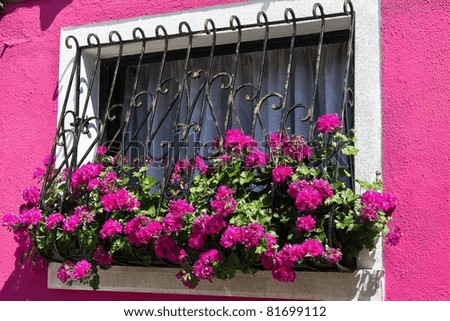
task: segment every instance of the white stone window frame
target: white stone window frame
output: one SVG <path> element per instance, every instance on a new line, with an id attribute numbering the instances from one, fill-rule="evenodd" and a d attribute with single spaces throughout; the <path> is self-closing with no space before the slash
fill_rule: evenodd
<path id="1" fill-rule="evenodd" d="M 252 297 L 324 300 L 384 300 L 384 273 L 381 240 L 376 251 L 362 251 L 357 260 L 357 270 L 352 273 L 322 272 L 298 272 L 298 280 L 294 283 L 280 283 L 272 279 L 269 271 L 260 271 L 254 276 L 239 274 L 232 280 L 215 280 L 211 283 L 203 282 L 194 290 L 187 289 L 175 277 L 176 270 L 171 268 L 133 267 L 116 267 L 100 272 L 101 281 L 100 289 L 106 291 L 160 293 Z M 356 15 L 355 46 L 354 113 L 359 152 L 355 160 L 355 177 L 367 180 L 375 180 L 376 172 L 382 170 L 381 86 L 380 11 L 379 1 L 352 0 Z M 285 8 L 292 8 L 297 17 L 310 16 L 315 0 L 255 0 L 247 2 L 216 6 L 180 12 L 134 18 L 66 28 L 61 31 L 59 86 L 59 111 L 62 108 L 70 76 L 70 72 L 74 57 L 73 49 L 66 48 L 65 38 L 70 35 L 77 37 L 82 47 L 90 33 L 96 33 L 102 42 L 107 43 L 109 34 L 113 30 L 117 30 L 126 41 L 132 38 L 132 30 L 138 26 L 145 30 L 147 36 L 152 36 L 157 25 L 165 26 L 169 34 L 178 34 L 178 22 L 187 21 L 195 31 L 202 29 L 206 18 L 213 19 L 217 27 L 229 26 L 229 18 L 233 15 L 238 15 L 242 24 L 254 23 L 256 15 L 261 10 L 266 12 L 270 21 L 282 20 Z M 81 289 L 90 290 L 89 286 L 76 283 L 69 287 L 57 280 L 56 274 L 59 264 L 51 263 L 48 270 L 48 287 L 55 289 Z M 84 52 L 81 59 L 81 76 L 91 81 L 86 70 L 91 70 L 95 59 L 94 53 Z M 325 13 L 343 12 L 343 0 L 321 0 Z M 94 84 L 89 103 L 89 113 L 98 113 L 99 80 L 94 78 Z M 326 23 L 328 30 L 344 29 L 345 22 L 340 18 Z M 305 33 L 315 26 L 310 22 L 298 27 Z M 114 56 L 113 52 L 104 51 L 101 58 Z M 140 48 L 128 48 L 137 53 Z"/>

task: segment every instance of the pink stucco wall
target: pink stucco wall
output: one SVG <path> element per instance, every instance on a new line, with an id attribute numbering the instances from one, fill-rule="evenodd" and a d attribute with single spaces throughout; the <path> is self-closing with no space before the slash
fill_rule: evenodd
<path id="1" fill-rule="evenodd" d="M 399 199 L 399 207 L 395 215 L 404 232 L 404 237 L 398 247 L 386 249 L 385 257 L 386 271 L 386 300 L 450 300 L 450 198 L 448 192 L 450 181 L 450 154 L 448 150 L 450 135 L 448 120 L 450 116 L 450 40 L 450 2 L 446 0 L 382 0 L 382 39 L 383 137 L 383 158 L 384 178 L 387 189 L 395 192 Z"/>
<path id="2" fill-rule="evenodd" d="M 386 248 L 386 298 L 392 300 L 415 299 L 450 299 L 450 276 L 448 270 L 450 263 L 450 222 L 448 215 L 450 204 L 446 188 L 450 181 L 448 142 L 450 138 L 446 121 L 450 116 L 449 100 L 450 82 L 448 77 L 450 44 L 448 40 L 450 15 L 450 3 L 446 0 L 382 0 L 383 100 L 383 145 L 384 179 L 388 190 L 397 194 L 400 204 L 395 215 L 405 234 L 398 248 Z M 21 3 L 8 5 L 6 15 L 0 18 L 0 213 L 15 212 L 21 201 L 20 189 L 31 184 L 31 173 L 49 149 L 55 128 L 57 97 L 59 34 L 61 27 L 168 12 L 223 3 L 239 2 L 243 0 L 172 0 L 168 1 L 78 0 L 26 0 Z M 16 245 L 11 234 L 0 227 L 0 300 L 67 300 L 146 300 L 197 299 L 200 297 L 47 290 L 45 273 L 38 274 L 15 266 Z"/>
<path id="3" fill-rule="evenodd" d="M 144 15 L 156 14 L 242 1 L 243 0 L 173 0 L 169 1 L 143 0 L 128 1 L 82 0 L 25 0 L 20 3 L 7 5 L 7 11 L 0 19 L 0 184 L 0 218 L 6 213 L 16 211 L 21 201 L 21 189 L 32 184 L 31 175 L 34 169 L 49 150 L 55 131 L 56 122 L 60 29 L 64 27 Z M 4 228 L 0 228 L 0 300 L 70 300 L 148 300 L 197 299 L 192 297 L 146 294 L 96 293 L 89 292 L 48 290 L 46 284 L 46 273 L 36 274 L 30 271 L 21 269 L 15 265 L 16 244 L 11 233 L 7 232 Z"/>

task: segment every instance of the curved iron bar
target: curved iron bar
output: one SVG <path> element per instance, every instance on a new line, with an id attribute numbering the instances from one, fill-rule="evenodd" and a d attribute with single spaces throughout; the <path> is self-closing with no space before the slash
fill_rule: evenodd
<path id="1" fill-rule="evenodd" d="M 347 44 L 347 51 L 346 70 L 344 80 L 343 97 L 342 101 L 341 118 L 344 123 L 344 130 L 348 131 L 349 121 L 347 117 L 346 107 L 353 107 L 353 93 L 352 89 L 348 87 L 350 74 L 354 70 L 351 67 L 351 62 L 353 57 L 354 47 L 355 12 L 354 11 L 352 2 L 349 0 L 345 0 L 343 8 L 346 15 L 350 16 L 351 22 L 349 32 L 349 38 Z M 335 210 L 335 205 L 333 205 L 328 219 L 328 227 L 327 236 L 330 247 L 333 243 L 337 243 L 334 220 Z M 353 156 L 349 157 L 351 172 L 351 188 L 354 189 L 354 167 Z M 338 180 L 339 163 L 336 161 L 334 170 L 335 174 L 334 180 Z M 347 272 L 351 270 L 350 269 L 339 264 L 336 264 L 339 270 Z"/>
<path id="2" fill-rule="evenodd" d="M 354 43 L 355 21 L 355 13 L 353 9 L 353 3 L 349 0 L 345 0 L 344 5 L 344 13 L 350 16 L 351 22 L 349 33 L 349 37 L 347 47 L 346 67 L 345 65 L 346 71 L 344 81 L 344 90 L 341 115 L 342 119 L 346 119 L 345 116 L 346 105 L 349 104 L 349 99 L 348 95 L 351 88 L 349 88 L 349 81 L 350 73 L 352 69 L 351 66 L 354 50 Z M 353 92 L 351 92 L 351 99 L 353 96 Z M 351 102 L 349 106 L 354 106 Z"/>
<path id="3" fill-rule="evenodd" d="M 102 141 L 104 140 L 104 136 L 107 128 L 108 120 L 111 121 L 115 119 L 115 116 L 111 116 L 111 110 L 115 108 L 116 105 L 112 105 L 112 101 L 116 85 L 118 73 L 123 53 L 123 40 L 119 32 L 115 31 L 111 31 L 109 35 L 109 42 L 112 44 L 118 44 L 119 48 L 116 61 L 112 78 L 111 86 L 109 92 L 105 110 L 99 134 L 99 140 Z M 114 40 L 114 36 L 116 36 L 118 40 Z M 111 141 L 108 147 L 109 149 L 112 143 Z M 120 106 L 123 108 L 123 105 Z"/>
<path id="4" fill-rule="evenodd" d="M 311 110 L 310 115 L 311 119 L 310 124 L 310 128 L 308 140 L 310 141 L 313 139 L 314 123 L 313 119 L 314 112 L 318 97 L 317 98 L 319 80 L 320 74 L 321 61 L 322 55 L 321 57 L 324 36 L 325 30 L 325 15 L 323 7 L 320 3 L 316 3 L 313 7 L 313 17 L 316 18 L 321 19 L 320 37 L 317 49 L 317 54 L 315 70 L 314 81 L 314 88 L 313 95 L 311 100 L 310 109 Z M 320 10 L 318 15 L 317 10 Z"/>
<path id="5" fill-rule="evenodd" d="M 190 26 L 186 21 L 182 21 L 179 25 L 178 29 L 180 37 L 188 36 L 188 44 L 186 50 L 186 57 L 185 55 L 183 78 L 180 82 L 178 89 L 178 92 L 181 96 L 187 84 L 187 79 L 188 75 L 189 63 L 191 57 L 191 53 L 193 45 L 193 34 L 192 30 Z M 178 159 L 173 160 L 172 157 L 173 156 L 169 149 L 167 164 L 169 166 L 165 166 L 164 175 L 161 186 L 161 194 L 165 195 L 167 191 L 173 171 L 173 165 Z M 181 123 L 180 118 L 179 120 L 182 104 L 182 100 L 181 97 L 178 101 L 176 112 L 176 124 Z M 174 140 L 174 145 L 179 138 L 176 138 L 177 130 L 178 130 L 177 126 L 174 126 L 173 136 Z M 157 212 L 158 216 L 163 202 L 163 197 L 160 197 L 158 205 Z"/>
<path id="6" fill-rule="evenodd" d="M 252 83 L 243 83 L 238 86 L 236 86 L 234 92 L 232 90 L 232 100 L 231 104 L 230 113 L 233 113 L 235 118 L 236 123 L 239 128 L 239 129 L 243 130 L 244 128 L 240 119 L 238 112 L 237 106 L 235 102 L 236 100 L 236 96 L 243 90 L 248 88 L 251 90 L 251 94 L 246 94 L 244 99 L 247 101 L 253 101 L 256 99 L 256 95 L 254 93 L 256 90 L 256 85 Z M 231 128 L 232 125 L 231 118 L 228 120 L 228 124 L 226 128 L 226 129 Z"/>
<path id="7" fill-rule="evenodd" d="M 295 44 L 295 39 L 297 30 L 297 26 L 295 18 L 295 14 L 293 10 L 291 8 L 287 8 L 285 11 L 284 16 L 285 21 L 287 24 L 292 23 L 292 28 L 291 39 L 289 49 L 289 55 L 287 68 L 286 73 L 286 78 L 283 97 L 281 108 L 285 109 L 286 105 L 287 97 L 289 89 L 291 77 L 292 67 L 293 56 Z M 281 123 L 280 126 L 281 128 Z"/>
<path id="8" fill-rule="evenodd" d="M 40 198 L 40 206 L 45 208 L 46 204 L 44 202 L 48 189 L 59 172 L 54 172 L 52 161 L 56 156 L 56 151 L 58 144 L 60 132 L 64 125 L 65 117 L 66 112 L 69 99 L 71 96 L 71 90 L 73 86 L 73 81 L 79 67 L 81 56 L 81 52 L 78 40 L 73 36 L 68 36 L 65 40 L 65 44 L 68 49 L 72 49 L 73 47 L 70 41 L 74 42 L 76 49 L 75 55 L 66 93 L 64 100 L 60 118 L 59 118 L 54 141 L 49 157 L 50 161 L 46 169 L 42 185 L 41 193 Z M 68 159 L 66 151 L 67 151 L 64 144 L 64 159 L 67 160 Z M 53 176 L 50 181 L 49 180 L 51 176 Z"/>
<path id="9" fill-rule="evenodd" d="M 64 195 L 59 196 L 60 202 L 54 205 L 50 208 L 45 202 L 49 189 L 57 178 L 61 171 L 65 166 L 68 167 L 68 161 L 62 161 L 57 168 L 51 161 L 47 167 L 47 171 L 51 171 L 53 173 L 48 176 L 46 180 L 44 179 L 42 187 L 40 207 L 46 210 L 56 210 L 62 206 Z M 57 133 L 52 151 L 53 151 L 53 148 L 57 148 L 59 146 L 64 146 L 65 157 L 71 157 L 75 146 L 72 144 L 68 153 L 67 148 L 67 143 L 65 142 L 66 134 L 74 135 L 73 129 L 68 129 Z M 67 111 L 66 115 L 74 112 L 72 111 Z M 54 159 L 51 156 L 50 159 Z M 65 158 L 66 160 L 69 158 Z"/>
<path id="10" fill-rule="evenodd" d="M 132 34 L 135 41 L 141 41 L 141 48 L 137 65 L 131 93 L 131 98 L 130 103 L 126 111 L 124 122 L 125 126 L 124 127 L 124 134 L 129 132 L 128 131 L 132 114 L 134 112 L 135 108 L 140 107 L 143 103 L 136 103 L 136 94 L 138 85 L 140 78 L 140 74 L 143 62 L 143 59 L 146 48 L 147 41 L 143 29 L 139 27 L 133 29 Z M 122 146 L 123 151 L 123 155 L 125 155 L 130 147 L 130 143 L 125 146 Z"/>
<path id="11" fill-rule="evenodd" d="M 166 29 L 162 25 L 158 25 L 155 29 L 155 34 L 158 39 L 164 39 L 164 46 L 163 53 L 157 78 L 156 87 L 153 95 L 148 89 L 147 93 L 151 96 L 151 102 L 148 106 L 146 115 L 143 118 L 140 124 L 134 132 L 130 140 L 132 142 L 136 140 L 139 132 L 147 125 L 145 145 L 145 155 L 149 155 L 149 147 L 151 140 L 151 135 L 153 127 L 154 120 L 156 113 L 156 109 L 158 102 L 159 94 L 163 95 L 167 93 L 163 88 L 165 82 L 162 82 L 162 79 L 165 66 L 167 53 L 168 49 L 168 35 Z"/>
<path id="12" fill-rule="evenodd" d="M 259 73 L 258 82 L 256 89 L 255 98 L 258 104 L 255 106 L 254 113 L 252 121 L 252 137 L 255 137 L 256 124 L 257 119 L 260 125 L 263 130 L 263 137 L 266 137 L 266 131 L 264 126 L 263 121 L 260 116 L 259 109 L 261 105 L 261 89 L 263 81 L 264 74 L 266 67 L 267 60 L 266 59 L 267 53 L 267 49 L 269 38 L 269 29 L 268 18 L 265 12 L 261 11 L 257 14 L 256 20 L 259 27 L 265 27 L 264 33 L 264 37 L 262 51 L 262 56 L 261 58 L 262 62 Z"/>
<path id="13" fill-rule="evenodd" d="M 347 132 L 350 127 L 350 123 L 349 116 L 347 110 L 348 108 L 353 109 L 354 107 L 354 94 L 353 90 L 351 86 L 349 86 L 350 76 L 354 81 L 354 68 L 352 68 L 353 64 L 354 57 L 355 33 L 355 21 L 356 17 L 352 2 L 349 0 L 345 0 L 344 5 L 344 12 L 351 17 L 351 23 L 349 33 L 349 37 L 347 46 L 346 69 L 345 77 L 344 82 L 344 91 L 342 107 L 342 112 L 341 116 L 344 122 L 344 127 Z M 351 179 L 350 184 L 351 184 L 350 188 L 355 189 L 355 179 L 354 156 L 349 156 Z"/>
<path id="14" fill-rule="evenodd" d="M 238 125 L 242 130 L 242 126 L 235 107 L 234 98 L 238 90 L 236 90 L 236 75 L 238 70 L 240 59 L 240 54 L 242 39 L 242 24 L 237 16 L 231 16 L 230 19 L 230 27 L 232 31 L 237 31 L 237 39 L 235 49 L 235 53 L 233 57 L 231 76 L 231 83 L 230 90 L 227 101 L 227 109 L 225 118 L 224 123 L 224 131 L 231 126 L 233 113 Z"/>
<path id="15" fill-rule="evenodd" d="M 298 108 L 304 109 L 307 111 L 306 115 L 304 117 L 300 117 L 300 121 L 304 122 L 305 121 L 306 121 L 312 117 L 312 113 L 311 106 L 302 103 L 298 103 L 293 106 L 290 107 L 282 116 L 282 125 L 281 129 L 284 133 L 285 132 L 287 131 L 286 124 L 289 118 L 291 113 L 296 111 Z"/>
<path id="16" fill-rule="evenodd" d="M 87 112 L 87 110 L 92 91 L 94 83 L 94 80 L 97 73 L 100 65 L 101 48 L 101 42 L 99 38 L 96 34 L 92 33 L 88 35 L 87 40 L 89 46 L 92 47 L 96 47 L 97 49 L 97 53 L 96 53 L 94 65 L 90 79 L 91 80 L 89 84 L 83 109 L 81 116 L 81 119 L 85 119 Z M 92 37 L 95 41 L 95 43 L 93 42 L 92 41 Z"/>
<path id="17" fill-rule="evenodd" d="M 283 104 L 285 96 L 283 94 L 274 92 L 272 93 L 270 93 L 261 98 L 259 102 L 256 105 L 254 111 L 254 115 L 259 114 L 261 107 L 269 98 L 275 98 L 279 99 L 279 103 L 278 104 L 274 104 L 270 107 L 274 110 L 278 110 L 284 108 L 284 106 Z M 255 119 L 257 118 L 255 117 L 254 117 Z"/>
<path id="18" fill-rule="evenodd" d="M 232 15 L 229 22 L 231 31 L 237 31 L 237 38 L 235 51 L 235 55 L 233 56 L 232 71 L 231 73 L 222 71 L 212 76 L 212 65 L 214 57 L 215 48 L 217 36 L 217 30 L 213 21 L 211 20 L 213 24 L 213 34 L 212 45 L 208 62 L 207 82 L 205 90 L 204 103 L 208 103 L 209 110 L 217 132 L 217 136 L 222 137 L 224 133 L 219 123 L 219 119 L 217 116 L 212 99 L 211 88 L 216 80 L 222 78 L 229 78 L 227 83 L 222 82 L 220 88 L 223 90 L 229 90 L 229 93 L 227 103 L 228 108 L 227 109 L 223 128 L 226 129 L 228 120 L 232 107 L 230 106 L 231 102 L 230 98 L 234 89 L 236 79 L 235 78 L 237 67 L 239 63 L 239 53 L 242 35 L 239 17 Z M 200 113 L 199 124 L 200 128 L 203 128 L 203 124 L 206 113 L 204 109 Z M 196 147 L 196 153 L 199 154 L 198 149 L 206 144 L 199 143 Z M 200 137 L 201 133 L 197 133 L 197 142 L 200 142 Z"/>
<path id="19" fill-rule="evenodd" d="M 160 121 L 157 123 L 156 127 L 152 132 L 149 138 L 150 143 L 155 137 L 161 128 L 164 123 L 164 121 L 172 111 L 177 102 L 182 94 L 181 92 L 177 91 L 171 101 L 167 109 L 162 116 Z M 173 77 L 166 79 L 162 81 L 161 86 L 162 89 L 169 81 L 173 81 L 177 84 L 179 88 L 182 86 L 180 80 Z M 168 90 L 166 91 L 161 91 L 161 94 L 167 94 Z"/>
<path id="20" fill-rule="evenodd" d="M 69 192 L 69 187 L 70 185 L 72 172 L 79 166 L 78 159 L 78 148 L 80 137 L 83 133 L 84 121 L 86 116 L 87 110 L 88 105 L 94 83 L 94 79 L 99 67 L 101 48 L 100 41 L 97 35 L 90 33 L 87 38 L 88 45 L 97 47 L 97 53 L 94 65 L 91 75 L 91 81 L 89 85 L 81 117 L 80 116 L 80 104 L 80 80 L 81 82 L 80 65 L 77 69 L 76 92 L 75 118 L 74 122 L 70 124 L 73 128 L 74 137 L 73 138 L 73 143 L 72 143 L 74 147 L 72 152 L 73 154 L 70 161 L 66 182 L 63 193 L 62 198 Z M 95 45 L 91 40 L 93 37 L 95 40 Z M 64 129 L 64 122 L 63 127 Z"/>
<path id="21" fill-rule="evenodd" d="M 204 89 L 203 97 L 200 108 L 200 115 L 198 119 L 198 123 L 192 123 L 192 119 L 197 99 L 194 100 L 187 116 L 187 124 L 194 124 L 195 141 L 198 142 L 201 140 L 201 129 L 203 125 L 204 117 L 206 114 L 206 109 L 209 105 L 209 109 L 212 113 L 214 122 L 220 133 L 220 129 L 218 127 L 218 121 L 214 112 L 213 103 L 210 97 L 210 90 L 212 74 L 212 69 L 215 56 L 215 48 L 217 40 L 217 32 L 215 24 L 212 19 L 206 19 L 204 25 L 205 33 L 212 36 L 211 46 L 203 83 L 199 88 L 198 95 Z M 187 176 L 186 179 L 188 186 L 191 186 L 194 178 L 193 171 L 186 171 Z M 194 146 L 194 155 L 199 155 L 199 146 Z M 188 137 L 183 137 L 184 142 Z M 238 24 L 239 26 L 239 21 L 236 17 Z"/>
<path id="22" fill-rule="evenodd" d="M 351 0 L 344 0 L 344 4 L 343 6 L 344 10 L 344 14 L 353 16 L 354 14 L 354 9 L 353 4 Z"/>
<path id="23" fill-rule="evenodd" d="M 100 118 L 101 117 L 97 117 L 93 116 L 87 118 L 82 121 L 81 128 L 82 128 L 81 133 L 84 135 L 90 135 L 91 133 L 91 124 L 93 129 L 95 129 L 96 134 L 92 141 L 78 161 L 77 167 L 81 166 L 84 162 L 90 153 L 98 143 L 100 141 L 101 137 L 100 132 L 103 124 Z M 96 121 L 98 125 L 92 125 L 91 121 Z"/>
<path id="24" fill-rule="evenodd" d="M 159 94 L 165 94 L 163 89 L 162 80 L 163 74 L 165 67 L 168 48 L 169 43 L 167 31 L 164 26 L 158 25 L 155 30 L 156 37 L 160 39 L 164 39 L 164 47 L 159 70 L 157 82 L 157 87 L 155 91 L 154 99 L 152 101 L 150 113 L 150 117 L 147 123 L 147 131 L 145 145 L 147 149 L 146 155 L 149 154 L 148 150 L 151 143 L 150 137 L 153 128 L 153 124 L 156 114 L 156 108 L 158 104 Z"/>

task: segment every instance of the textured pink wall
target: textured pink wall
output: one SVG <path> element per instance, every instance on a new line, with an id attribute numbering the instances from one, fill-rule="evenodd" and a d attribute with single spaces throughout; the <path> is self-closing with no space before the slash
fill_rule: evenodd
<path id="1" fill-rule="evenodd" d="M 406 234 L 397 248 L 386 248 L 386 298 L 392 300 L 415 299 L 450 300 L 450 254 L 450 221 L 448 217 L 450 202 L 447 190 L 450 179 L 448 144 L 450 139 L 447 121 L 450 117 L 449 93 L 450 47 L 449 36 L 450 6 L 449 0 L 382 0 L 383 84 L 383 117 L 384 179 L 388 190 L 396 193 L 400 203 L 396 216 Z M 77 0 L 31 0 L 7 6 L 7 12 L 0 21 L 0 213 L 16 211 L 21 200 L 20 193 L 22 188 L 32 183 L 31 173 L 50 147 L 55 128 L 58 72 L 59 32 L 62 27 L 130 17 L 168 12 L 223 3 L 239 2 L 243 0 L 173 0 L 169 1 Z M 197 299 L 200 297 L 47 290 L 45 273 L 38 274 L 18 268 L 15 264 L 16 245 L 11 234 L 0 228 L 0 300 L 40 300 L 144 300 Z"/>
<path id="2" fill-rule="evenodd" d="M 396 193 L 399 199 L 399 206 L 395 216 L 403 228 L 404 236 L 399 246 L 386 249 L 385 257 L 386 271 L 386 300 L 450 300 L 450 197 L 448 193 L 450 181 L 450 155 L 449 151 L 450 131 L 448 120 L 450 116 L 450 40 L 450 2 L 446 0 L 382 0 L 382 53 L 383 65 L 382 69 L 383 83 L 383 146 L 384 178 L 387 189 Z"/>
<path id="3" fill-rule="evenodd" d="M 0 188 L 0 214 L 16 211 L 21 201 L 21 189 L 33 183 L 31 179 L 32 172 L 49 150 L 56 126 L 58 66 L 59 62 L 59 34 L 62 27 L 120 19 L 142 15 L 156 14 L 227 3 L 238 2 L 244 0 L 175 0 L 167 1 L 145 0 L 38 0 L 25 0 L 21 3 L 7 5 L 7 11 L 0 19 Z M 64 300 L 68 299 L 99 300 L 197 299 L 195 297 L 143 294 L 130 294 L 47 290 L 45 273 L 38 274 L 18 268 L 15 264 L 15 256 L 16 244 L 11 233 L 7 232 L 4 228 L 0 228 L 0 300 Z"/>

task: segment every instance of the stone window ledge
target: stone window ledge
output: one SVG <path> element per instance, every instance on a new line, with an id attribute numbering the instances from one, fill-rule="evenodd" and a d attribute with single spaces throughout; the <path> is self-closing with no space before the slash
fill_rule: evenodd
<path id="1" fill-rule="evenodd" d="M 215 279 L 211 282 L 202 281 L 196 289 L 187 289 L 175 276 L 178 270 L 174 268 L 134 267 L 114 266 L 108 270 L 100 270 L 100 291 L 160 293 L 245 297 L 282 299 L 340 301 L 367 300 L 383 300 L 383 270 L 359 269 L 352 273 L 326 272 L 297 272 L 298 280 L 294 283 L 281 283 L 273 279 L 269 271 L 260 271 L 254 275 L 246 275 L 237 273 L 235 278 L 230 280 L 221 280 Z M 92 290 L 89 286 L 75 283 L 70 287 L 60 282 L 55 276 L 60 263 L 50 263 L 48 270 L 48 288 L 55 289 Z"/>

